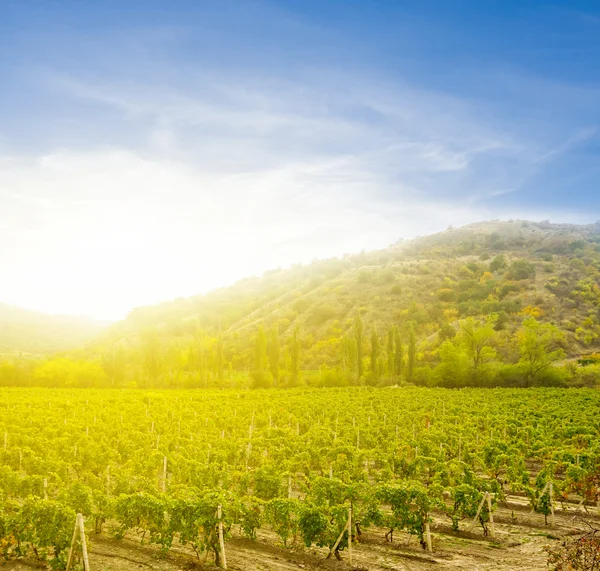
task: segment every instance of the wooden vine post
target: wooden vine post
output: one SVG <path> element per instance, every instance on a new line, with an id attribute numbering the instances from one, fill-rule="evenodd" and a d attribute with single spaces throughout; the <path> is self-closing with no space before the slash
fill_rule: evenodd
<path id="1" fill-rule="evenodd" d="M 555 527 L 556 523 L 555 521 L 555 517 L 553 501 L 553 484 L 550 480 L 549 484 L 549 499 L 550 503 L 551 519 L 551 523 L 552 527 Z"/>
<path id="2" fill-rule="evenodd" d="M 429 516 L 428 514 L 425 528 L 426 534 L 426 539 L 427 549 L 429 553 L 433 552 L 432 545 L 431 534 L 430 529 Z"/>
<path id="3" fill-rule="evenodd" d="M 167 472 L 167 458 L 165 455 L 163 458 L 163 466 L 162 483 L 161 481 L 162 488 L 162 492 L 165 493 L 166 492 Z"/>
<path id="4" fill-rule="evenodd" d="M 490 527 L 490 534 L 492 538 L 495 538 L 495 529 L 492 508 L 492 495 L 488 492 L 486 492 L 486 496 L 489 515 Z"/>
<path id="5" fill-rule="evenodd" d="M 84 571 L 90 571 L 89 561 L 85 533 L 83 514 L 78 513 L 76 519 L 72 540 L 69 551 L 68 561 L 67 562 L 66 571 L 70 570 L 73 564 L 74 558 L 75 547 L 77 543 L 77 537 L 79 536 L 81 546 Z"/>
<path id="6" fill-rule="evenodd" d="M 352 504 L 349 509 L 348 528 L 348 549 L 349 563 L 351 567 L 352 565 Z"/>
<path id="7" fill-rule="evenodd" d="M 226 557 L 225 552 L 224 537 L 222 517 L 222 507 L 219 503 L 217 510 L 217 516 L 219 521 L 218 526 L 219 543 L 220 547 L 221 556 L 222 560 L 221 561 L 221 565 L 223 569 L 227 569 Z"/>

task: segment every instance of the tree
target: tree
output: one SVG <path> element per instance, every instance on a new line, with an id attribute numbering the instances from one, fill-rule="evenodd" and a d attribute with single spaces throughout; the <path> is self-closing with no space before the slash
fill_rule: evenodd
<path id="1" fill-rule="evenodd" d="M 464 349 L 465 353 L 470 360 L 471 366 L 471 380 L 477 385 L 481 379 L 482 366 L 494 359 L 496 356 L 496 351 L 493 346 L 497 336 L 494 326 L 497 319 L 497 315 L 493 314 L 483 323 L 479 322 L 471 317 L 461 322 L 459 340 Z"/>
<path id="2" fill-rule="evenodd" d="M 267 364 L 267 342 L 266 335 L 264 329 L 262 325 L 260 325 L 255 339 L 255 370 L 262 373 L 265 371 Z"/>
<path id="3" fill-rule="evenodd" d="M 394 367 L 395 373 L 399 379 L 402 377 L 404 370 L 404 349 L 399 329 L 397 326 L 394 326 L 394 341 L 395 353 L 394 357 L 395 363 Z"/>
<path id="4" fill-rule="evenodd" d="M 507 273 L 505 278 L 512 280 L 520 280 L 529 279 L 535 277 L 536 269 L 535 264 L 526 260 L 514 260 L 510 265 Z"/>
<path id="5" fill-rule="evenodd" d="M 565 353 L 558 345 L 563 339 L 563 334 L 557 327 L 549 323 L 541 323 L 532 317 L 524 319 L 522 326 L 517 334 L 520 356 L 519 363 L 524 373 L 526 386 L 530 386 L 536 383 L 543 372 L 549 368 L 553 363 L 563 358 Z"/>
<path id="6" fill-rule="evenodd" d="M 290 360 L 290 369 L 291 385 L 294 386 L 298 385 L 299 381 L 300 354 L 301 348 L 299 327 L 296 326 L 291 337 L 290 348 L 289 346 Z"/>
<path id="7" fill-rule="evenodd" d="M 267 347 L 269 367 L 274 380 L 274 384 L 277 385 L 279 381 L 280 373 L 279 366 L 280 368 L 281 346 L 279 336 L 279 331 L 278 326 L 274 326 L 270 333 Z"/>
<path id="8" fill-rule="evenodd" d="M 254 359 L 254 368 L 251 373 L 252 379 L 252 386 L 256 388 L 262 387 L 263 388 L 268 387 L 270 383 L 266 371 L 268 361 L 267 350 L 267 338 L 263 326 L 260 325 L 255 338 Z"/>
<path id="9" fill-rule="evenodd" d="M 127 360 L 125 352 L 122 346 L 119 344 L 114 346 L 109 350 L 101 355 L 101 364 L 104 371 L 111 381 L 111 387 L 122 387 L 124 386 L 127 367 Z"/>
<path id="10" fill-rule="evenodd" d="M 411 322 L 409 332 L 408 356 L 407 365 L 407 373 L 406 377 L 408 382 L 413 382 L 416 362 L 416 338 L 414 328 L 414 326 Z"/>
<path id="11" fill-rule="evenodd" d="M 371 371 L 375 379 L 379 378 L 379 358 L 381 350 L 379 337 L 375 326 L 374 326 L 371 333 Z"/>
<path id="12" fill-rule="evenodd" d="M 357 359 L 357 353 L 356 342 L 353 336 L 347 333 L 340 341 L 340 363 L 342 371 L 347 372 L 352 372 L 356 371 Z"/>
<path id="13" fill-rule="evenodd" d="M 435 375 L 437 379 L 437 384 L 441 386 L 454 388 L 465 386 L 468 376 L 469 378 L 470 361 L 469 357 L 465 354 L 464 348 L 452 340 L 447 339 L 439 346 L 438 353 L 440 362 L 435 369 Z"/>
<path id="14" fill-rule="evenodd" d="M 363 355 L 362 343 L 363 337 L 363 322 L 359 312 L 357 312 L 355 316 L 354 323 L 354 327 L 353 331 L 356 344 L 357 372 L 357 376 L 359 380 L 363 374 L 363 365 L 362 361 Z"/>
<path id="15" fill-rule="evenodd" d="M 392 379 L 396 379 L 396 369 L 395 350 L 396 326 L 392 326 L 389 330 L 387 336 L 387 373 Z"/>
<path id="16" fill-rule="evenodd" d="M 506 258 L 503 254 L 498 254 L 491 260 L 489 268 L 490 272 L 495 272 L 506 267 L 507 263 Z"/>
<path id="17" fill-rule="evenodd" d="M 214 363 L 215 373 L 219 383 L 222 383 L 224 377 L 225 363 L 223 343 L 223 338 L 221 333 L 219 333 L 214 349 Z"/>
<path id="18" fill-rule="evenodd" d="M 143 369 L 147 377 L 152 381 L 156 381 L 162 372 L 162 350 L 160 340 L 155 329 L 148 329 L 141 334 L 141 346 Z"/>

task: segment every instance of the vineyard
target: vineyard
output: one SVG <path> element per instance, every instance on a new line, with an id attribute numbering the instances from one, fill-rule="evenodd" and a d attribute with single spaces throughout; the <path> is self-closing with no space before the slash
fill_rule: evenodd
<path id="1" fill-rule="evenodd" d="M 3 389 L 0 394 L 0 494 L 0 551 L 6 561 L 37 560 L 58 569 L 66 567 L 77 513 L 84 515 L 92 569 L 110 568 L 93 564 L 102 548 L 137 545 L 162 561 L 181 556 L 186 566 L 227 566 L 224 556 L 232 549 L 229 568 L 248 569 L 238 553 L 251 549 L 296 554 L 296 566 L 312 568 L 350 564 L 371 569 L 424 569 L 457 558 L 456 542 L 466 538 L 505 550 L 518 543 L 521 531 L 534 528 L 549 544 L 580 530 L 579 517 L 594 521 L 600 516 L 600 392 L 587 389 L 501 389 L 349 388 L 248 391 L 164 391 Z"/>

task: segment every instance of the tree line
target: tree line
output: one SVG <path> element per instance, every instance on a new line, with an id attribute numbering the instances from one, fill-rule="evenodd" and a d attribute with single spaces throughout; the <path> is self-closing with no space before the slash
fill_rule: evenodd
<path id="1" fill-rule="evenodd" d="M 0 363 L 0 383 L 5 386 L 126 387 L 153 388 L 256 388 L 310 386 L 395 385 L 404 383 L 428 386 L 458 387 L 473 386 L 523 386 L 579 384 L 593 384 L 598 373 L 600 358 L 585 361 L 586 368 L 571 362 L 556 366 L 565 359 L 565 336 L 555 325 L 538 321 L 534 315 L 526 315 L 518 328 L 509 331 L 502 329 L 497 313 L 482 319 L 470 317 L 458 321 L 451 311 L 437 332 L 418 340 L 414 323 L 392 325 L 386 332 L 380 332 L 375 322 L 367 329 L 360 311 L 355 314 L 351 326 L 337 337 L 316 340 L 296 327 L 282 335 L 277 324 L 267 328 L 261 324 L 253 334 L 246 336 L 240 334 L 211 336 L 200 329 L 188 340 L 164 340 L 155 329 L 147 329 L 134 344 L 114 343 L 89 355 L 84 353 L 56 356 L 42 360 L 6 360 Z M 316 351 L 321 353 L 323 363 L 316 367 L 310 362 Z"/>

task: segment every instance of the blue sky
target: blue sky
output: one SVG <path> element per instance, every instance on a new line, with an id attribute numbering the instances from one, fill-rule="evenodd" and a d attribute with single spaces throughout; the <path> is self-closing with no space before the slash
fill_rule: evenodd
<path id="1" fill-rule="evenodd" d="M 119 318 L 134 306 L 200 292 L 270 268 L 384 246 L 397 240 L 483 219 L 519 218 L 590 222 L 600 219 L 600 6 L 597 2 L 435 1 L 252 1 L 5 1 L 0 1 L 0 212 L 0 300 L 41 310 Z"/>

